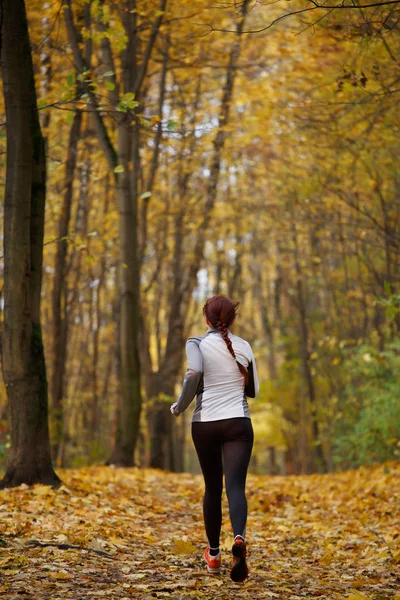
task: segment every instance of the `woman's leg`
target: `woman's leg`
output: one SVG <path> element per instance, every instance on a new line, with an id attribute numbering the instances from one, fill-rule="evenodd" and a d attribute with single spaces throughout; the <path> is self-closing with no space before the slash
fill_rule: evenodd
<path id="1" fill-rule="evenodd" d="M 223 481 L 222 452 L 220 437 L 217 431 L 218 427 L 215 422 L 196 422 L 192 424 L 192 436 L 204 478 L 205 484 L 205 492 L 203 506 L 203 512 L 206 532 L 210 548 L 219 548 L 220 534 L 222 520 L 221 501 Z"/>
<path id="2" fill-rule="evenodd" d="M 247 516 L 247 503 L 245 493 L 245 488 L 247 472 L 252 450 L 254 437 L 251 420 L 247 418 L 238 418 L 236 419 L 231 419 L 225 430 L 223 449 L 225 480 L 226 491 L 228 499 L 230 515 L 234 536 L 241 535 L 244 539 L 245 535 Z"/>

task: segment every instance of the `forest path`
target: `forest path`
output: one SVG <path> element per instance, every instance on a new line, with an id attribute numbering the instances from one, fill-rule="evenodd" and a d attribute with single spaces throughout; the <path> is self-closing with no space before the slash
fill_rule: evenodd
<path id="1" fill-rule="evenodd" d="M 245 584 L 234 584 L 229 577 L 231 537 L 226 500 L 224 498 L 223 546 L 223 568 L 220 576 L 208 576 L 202 561 L 205 540 L 202 518 L 202 477 L 185 474 L 173 474 L 147 470 L 99 467 L 60 471 L 65 486 L 56 491 L 43 486 L 17 488 L 0 492 L 0 598 L 15 599 L 53 600 L 97 598 L 134 599 L 172 598 L 176 600 L 191 598 L 211 599 L 268 598 L 287 600 L 307 599 L 400 600 L 400 464 L 393 463 L 346 473 L 323 475 L 282 477 L 248 476 L 249 515 L 248 530 L 250 578 Z M 62 549 L 55 547 L 27 547 L 28 540 L 79 546 L 83 549 Z"/>

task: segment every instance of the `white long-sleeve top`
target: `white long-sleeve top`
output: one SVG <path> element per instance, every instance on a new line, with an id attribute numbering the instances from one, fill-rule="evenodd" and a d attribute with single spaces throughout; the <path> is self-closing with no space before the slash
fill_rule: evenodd
<path id="1" fill-rule="evenodd" d="M 244 379 L 236 362 L 231 355 L 219 331 L 211 328 L 202 336 L 190 338 L 186 344 L 186 350 L 188 365 L 183 384 L 182 391 L 174 408 L 174 414 L 180 414 L 185 410 L 196 395 L 196 404 L 192 419 L 194 422 L 213 421 L 237 417 L 250 417 L 247 397 L 255 397 L 259 390 L 259 385 L 255 360 L 253 352 L 249 343 L 228 331 L 237 360 L 248 369 L 248 384 L 244 386 Z"/>

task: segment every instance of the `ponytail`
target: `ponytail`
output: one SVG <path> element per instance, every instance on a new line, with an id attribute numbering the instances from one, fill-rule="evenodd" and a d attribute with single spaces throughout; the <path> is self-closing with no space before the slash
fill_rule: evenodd
<path id="1" fill-rule="evenodd" d="M 217 326 L 218 331 L 220 332 L 223 339 L 226 345 L 228 350 L 232 356 L 236 363 L 244 379 L 245 386 L 248 381 L 248 371 L 237 359 L 233 348 L 231 339 L 229 338 L 228 331 L 228 327 L 224 323 Z"/>
<path id="2" fill-rule="evenodd" d="M 235 319 L 239 303 L 235 303 L 225 296 L 220 295 L 209 299 L 203 308 L 203 313 L 214 328 L 219 331 L 226 345 L 229 352 L 234 360 L 235 360 L 240 372 L 243 375 L 245 386 L 248 381 L 248 370 L 237 359 L 233 348 L 231 339 L 229 338 L 228 329 L 231 326 Z"/>

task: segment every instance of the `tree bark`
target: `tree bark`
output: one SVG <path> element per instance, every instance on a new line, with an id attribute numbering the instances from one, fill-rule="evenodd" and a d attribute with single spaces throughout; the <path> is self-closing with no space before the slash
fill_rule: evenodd
<path id="1" fill-rule="evenodd" d="M 61 484 L 52 467 L 49 438 L 47 382 L 40 321 L 40 302 L 42 275 L 44 221 L 46 181 L 45 147 L 38 116 L 36 94 L 25 5 L 23 0 L 3 0 L 2 47 L 1 61 L 7 124 L 7 162 L 4 231 L 4 326 L 2 343 L 3 373 L 10 409 L 11 443 L 11 454 L 4 478 L 0 483 L 0 488 L 39 483 L 55 486 Z"/>
<path id="2" fill-rule="evenodd" d="M 139 423 L 141 407 L 140 374 L 140 365 L 138 344 L 139 334 L 139 256 L 137 226 L 138 180 L 138 171 L 140 167 L 138 151 L 139 139 L 139 126 L 137 122 L 130 124 L 129 120 L 120 119 L 118 126 L 118 158 L 124 172 L 117 174 L 117 189 L 119 204 L 120 228 L 120 253 L 121 261 L 119 277 L 120 285 L 120 333 L 121 387 L 121 402 L 114 450 L 108 462 L 122 466 L 134 466 L 134 452 L 139 431 Z M 124 93 L 132 92 L 137 70 L 136 21 L 135 2 L 131 0 L 126 4 L 130 12 L 125 18 L 125 26 L 128 36 L 127 45 L 122 56 L 122 84 Z M 128 166 L 132 160 L 133 170 Z"/>
<path id="3" fill-rule="evenodd" d="M 53 343 L 51 389 L 52 411 L 52 420 L 54 431 L 53 456 L 57 458 L 63 431 L 63 401 L 65 389 L 64 379 L 65 375 L 68 332 L 68 323 L 66 317 L 65 305 L 67 300 L 65 287 L 66 265 L 68 246 L 68 237 L 73 191 L 73 182 L 77 159 L 77 146 L 80 135 L 82 116 L 81 111 L 76 111 L 69 138 L 68 152 L 65 175 L 65 187 L 63 207 L 59 220 L 58 233 L 59 238 L 57 248 L 52 299 L 53 317 Z"/>
<path id="4" fill-rule="evenodd" d="M 254 293 L 260 313 L 263 333 L 265 338 L 268 349 L 268 367 L 269 377 L 272 382 L 277 379 L 278 371 L 276 362 L 275 339 L 275 334 L 269 312 L 269 305 L 264 295 L 264 284 L 261 263 L 261 258 L 255 253 L 255 258 L 254 265 L 252 269 L 254 274 L 255 280 Z"/>
<path id="5" fill-rule="evenodd" d="M 296 278 L 297 304 L 299 315 L 300 343 L 300 349 L 304 382 L 310 406 L 311 418 L 311 426 L 314 447 L 313 452 L 316 469 L 325 472 L 327 471 L 327 466 L 321 443 L 317 411 L 317 403 L 314 380 L 312 375 L 310 363 L 309 338 L 309 329 L 307 319 L 307 314 L 306 305 L 304 297 L 302 275 L 299 259 L 297 233 L 294 219 L 292 225 L 292 237 L 294 249 L 294 262 Z M 303 422 L 301 425 L 303 435 L 306 426 Z M 303 417 L 306 411 L 302 410 Z"/>

